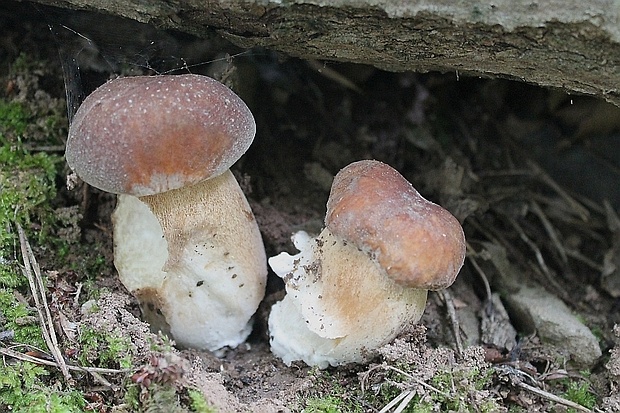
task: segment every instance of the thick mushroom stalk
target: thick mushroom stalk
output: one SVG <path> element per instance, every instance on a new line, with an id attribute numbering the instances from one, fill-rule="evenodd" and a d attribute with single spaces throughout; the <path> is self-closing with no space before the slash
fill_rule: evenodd
<path id="1" fill-rule="evenodd" d="M 260 234 L 253 215 L 244 195 L 231 172 L 227 171 L 218 177 L 187 187 L 159 194 L 139 198 L 129 195 L 120 195 L 116 209 L 112 217 L 114 225 L 114 262 L 123 283 L 138 299 L 144 316 L 154 330 L 170 334 L 180 346 L 213 350 L 226 346 L 235 347 L 246 339 L 251 330 L 251 319 L 264 294 L 265 282 L 265 255 Z"/>
<path id="2" fill-rule="evenodd" d="M 86 182 L 100 189 L 119 195 L 117 208 L 113 215 L 115 262 L 121 281 L 137 297 L 146 318 L 154 329 L 170 333 L 180 346 L 214 350 L 227 346 L 235 346 L 244 341 L 251 329 L 251 319 L 264 295 L 267 270 L 264 249 L 258 227 L 247 201 L 229 168 L 250 147 L 256 128 L 252 114 L 242 100 L 224 85 L 207 77 L 195 75 L 174 76 L 132 77 L 111 80 L 87 97 L 76 113 L 70 128 L 66 154 L 68 164 Z"/>
<path id="3" fill-rule="evenodd" d="M 269 319 L 271 350 L 288 364 L 296 360 L 321 367 L 364 361 L 373 356 L 376 349 L 394 339 L 406 325 L 419 320 L 425 308 L 427 291 L 445 288 L 452 284 L 463 264 L 465 253 L 465 241 L 461 225 L 448 211 L 425 199 L 393 168 L 376 161 L 362 161 L 351 164 L 335 176 L 327 206 L 326 227 L 315 239 L 302 231 L 294 235 L 293 242 L 300 253 L 294 256 L 284 253 L 269 259 L 270 267 L 285 281 L 287 294 L 284 299 L 273 306 Z"/>

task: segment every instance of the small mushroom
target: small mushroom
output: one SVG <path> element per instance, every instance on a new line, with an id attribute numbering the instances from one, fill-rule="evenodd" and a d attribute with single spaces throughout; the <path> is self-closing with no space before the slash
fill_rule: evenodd
<path id="1" fill-rule="evenodd" d="M 447 210 L 423 198 L 404 177 L 391 167 L 380 162 L 367 160 L 354 163 L 341 170 L 335 177 L 327 204 L 326 227 L 315 239 L 304 232 L 298 232 L 293 237 L 294 246 L 301 252 L 294 256 L 283 253 L 269 259 L 269 265 L 285 282 L 287 295 L 272 307 L 269 322 L 271 350 L 287 364 L 298 359 L 321 368 L 366 360 L 373 355 L 376 349 L 394 339 L 406 325 L 419 321 L 425 307 L 427 291 L 446 288 L 452 284 L 464 262 L 465 240 L 461 225 Z"/>
<path id="2" fill-rule="evenodd" d="M 122 283 L 137 297 L 146 320 L 150 322 L 152 328 L 170 334 L 180 346 L 214 350 L 243 343 L 251 329 L 251 319 L 264 295 L 267 270 L 265 253 L 258 227 L 248 202 L 229 168 L 249 147 L 254 137 L 256 128 L 252 114 L 243 101 L 228 88 L 211 78 L 195 75 L 127 77 L 109 81 L 86 98 L 76 114 L 70 127 L 66 155 L 69 166 L 86 182 L 104 191 L 119 194 L 117 206 L 112 218 L 114 226 L 114 261 Z"/>

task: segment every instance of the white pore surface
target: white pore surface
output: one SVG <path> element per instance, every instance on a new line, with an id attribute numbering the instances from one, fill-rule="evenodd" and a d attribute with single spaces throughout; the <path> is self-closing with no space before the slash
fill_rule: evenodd
<path id="1" fill-rule="evenodd" d="M 364 361 L 372 356 L 377 348 L 393 340 L 406 324 L 418 321 L 425 307 L 427 290 L 404 289 L 392 282 L 371 258 L 351 244 L 341 241 L 326 229 L 315 239 L 302 231 L 293 235 L 293 243 L 301 252 L 293 256 L 283 253 L 268 260 L 273 271 L 285 281 L 287 294 L 284 299 L 273 306 L 269 319 L 270 344 L 273 353 L 289 365 L 294 361 L 301 360 L 312 366 L 324 367 Z"/>
<path id="2" fill-rule="evenodd" d="M 266 276 L 266 261 L 259 231 L 248 204 L 231 173 L 227 172 L 213 183 L 196 185 L 161 198 L 163 194 L 140 198 L 121 194 L 114 217 L 115 263 L 122 282 L 138 299 L 147 319 L 153 329 L 169 333 L 179 346 L 212 350 L 228 346 L 233 347 L 244 341 L 251 331 L 251 319 L 264 295 Z"/>

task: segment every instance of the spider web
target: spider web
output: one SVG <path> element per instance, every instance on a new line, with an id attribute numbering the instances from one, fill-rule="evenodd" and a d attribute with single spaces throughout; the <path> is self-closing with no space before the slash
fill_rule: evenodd
<path id="1" fill-rule="evenodd" d="M 113 76 L 171 74 L 176 73 L 197 73 L 210 75 L 216 78 L 231 67 L 233 60 L 240 56 L 252 56 L 254 51 L 241 51 L 218 37 L 200 39 L 178 32 L 159 30 L 152 26 L 129 19 L 83 11 L 61 10 L 49 7 L 33 5 L 44 19 L 57 45 L 64 78 L 68 118 L 70 123 L 82 100 L 93 90 Z M 218 63 L 222 64 L 216 69 L 212 68 Z"/>

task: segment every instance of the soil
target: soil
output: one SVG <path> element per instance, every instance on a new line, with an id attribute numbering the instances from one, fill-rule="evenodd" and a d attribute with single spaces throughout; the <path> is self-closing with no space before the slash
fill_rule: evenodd
<path id="1" fill-rule="evenodd" d="M 417 373 L 407 389 L 430 398 L 426 383 L 446 365 L 478 370 L 494 367 L 493 380 L 478 392 L 471 383 L 473 406 L 489 398 L 530 411 L 562 410 L 562 404 L 518 386 L 527 372 L 529 383 L 550 391 L 562 391 L 563 385 L 544 379 L 553 373 L 564 379 L 588 369 L 589 390 L 598 397 L 598 408 L 617 412 L 618 350 L 614 350 L 614 325 L 620 323 L 618 277 L 620 246 L 613 211 L 620 210 L 620 160 L 617 155 L 620 111 L 600 101 L 501 79 L 460 78 L 454 73 L 390 73 L 364 66 L 341 63 L 300 61 L 265 50 L 239 50 L 218 38 L 198 39 L 111 17 L 34 7 L 28 4 L 6 2 L 0 9 L 0 61 L 4 62 L 1 83 L 8 97 L 17 92 L 8 90 L 7 65 L 22 52 L 46 64 L 37 86 L 55 98 L 69 97 L 69 119 L 83 96 L 110 78 L 120 75 L 188 72 L 213 76 L 232 87 L 249 104 L 259 126 L 254 144 L 233 169 L 250 202 L 260 227 L 268 257 L 283 251 L 294 252 L 289 236 L 300 228 L 315 234 L 321 229 L 332 177 L 345 165 L 360 159 L 378 159 L 398 169 L 424 196 L 448 209 L 462 222 L 468 242 L 468 259 L 449 294 L 431 293 L 423 320 L 384 349 L 372 363 L 332 368 L 323 373 L 297 362 L 288 367 L 270 353 L 266 325 L 270 305 L 283 297 L 283 283 L 270 273 L 267 295 L 256 316 L 254 332 L 244 345 L 215 354 L 186 349 L 152 352 L 154 342 L 164 349 L 169 341 L 151 332 L 141 320 L 138 304 L 119 282 L 113 266 L 110 216 L 115 204 L 115 197 L 84 185 L 66 170 L 73 188 L 60 181 L 56 208 L 63 208 L 70 223 L 59 236 L 79 242 L 106 258 L 96 276 L 54 267 L 53 251 L 36 251 L 41 267 L 68 291 L 87 278 L 91 280 L 84 288 L 101 291 L 96 312 L 87 312 L 86 298 L 63 303 L 61 310 L 73 322 L 119 333 L 131 339 L 132 353 L 145 364 L 135 372 L 157 384 L 177 379 L 185 387 L 198 387 L 220 411 L 274 411 L 301 410 L 310 398 L 332 393 L 336 382 L 343 390 L 338 397 L 356 402 L 363 411 L 379 411 L 381 407 L 360 399 L 358 390 L 388 380 L 389 366 L 405 363 Z M 485 314 L 494 292 L 504 294 L 516 283 L 532 283 L 558 296 L 597 334 L 604 356 L 592 366 L 575 366 L 556 349 L 525 331 L 497 304 L 492 323 Z M 519 279 L 507 280 L 483 258 L 489 244 L 501 246 Z M 107 392 L 100 411 L 114 411 L 114 392 Z M 88 390 L 97 387 L 91 382 L 77 385 Z M 464 350 L 455 339 L 456 330 Z"/>

